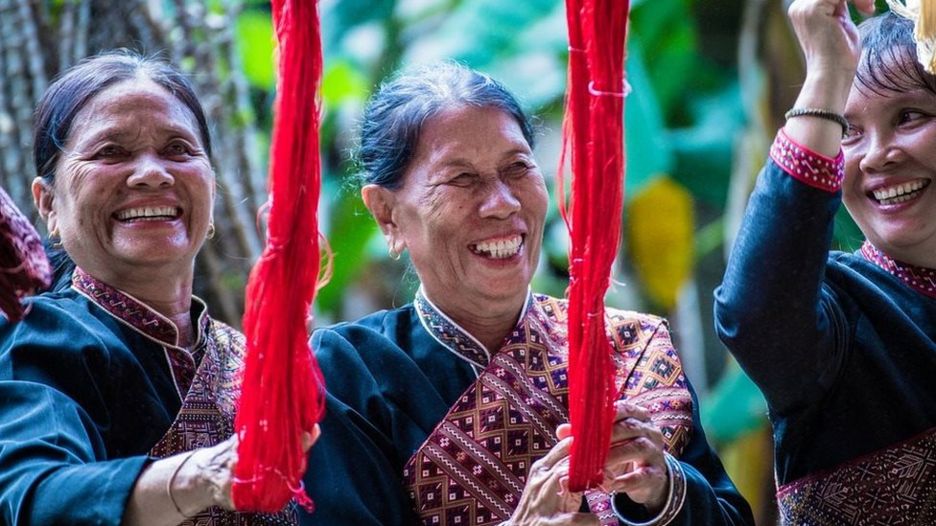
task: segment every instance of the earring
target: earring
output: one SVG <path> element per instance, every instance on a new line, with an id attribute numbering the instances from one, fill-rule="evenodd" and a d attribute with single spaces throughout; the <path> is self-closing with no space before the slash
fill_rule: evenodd
<path id="1" fill-rule="evenodd" d="M 58 229 L 56 229 L 49 233 L 50 246 L 55 249 L 60 249 L 64 246 Z"/>
<path id="2" fill-rule="evenodd" d="M 206 237 L 206 239 L 213 239 L 215 235 L 216 231 L 215 226 L 213 222 L 212 221 L 209 225 Z"/>
<path id="3" fill-rule="evenodd" d="M 401 252 L 396 250 L 392 247 L 388 248 L 388 252 L 390 259 L 396 261 L 400 260 L 401 256 Z"/>

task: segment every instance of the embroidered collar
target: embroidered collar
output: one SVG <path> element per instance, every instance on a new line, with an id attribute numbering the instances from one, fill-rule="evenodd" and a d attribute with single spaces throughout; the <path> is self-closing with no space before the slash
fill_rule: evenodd
<path id="1" fill-rule="evenodd" d="M 179 348 L 179 331 L 174 322 L 127 293 L 113 287 L 95 278 L 77 266 L 72 277 L 72 288 L 127 326 L 162 345 Z M 202 300 L 192 296 L 192 310 L 197 313 L 196 340 L 193 349 L 200 348 L 209 323 L 206 306 Z"/>
<path id="2" fill-rule="evenodd" d="M 490 361 L 491 354 L 485 346 L 432 303 L 426 296 L 421 286 L 415 296 L 414 305 L 420 321 L 428 333 L 442 345 L 461 358 L 480 368 L 486 368 Z M 521 325 L 533 302 L 533 294 L 528 290 L 527 297 L 517 322 L 517 326 Z"/>
<path id="3" fill-rule="evenodd" d="M 923 267 L 915 266 L 894 260 L 876 248 L 870 242 L 865 241 L 860 250 L 861 256 L 898 278 L 914 290 L 932 298 L 936 298 L 936 270 Z"/>

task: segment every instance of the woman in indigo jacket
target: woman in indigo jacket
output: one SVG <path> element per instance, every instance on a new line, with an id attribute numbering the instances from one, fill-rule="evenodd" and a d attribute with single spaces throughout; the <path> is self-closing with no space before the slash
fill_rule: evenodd
<path id="1" fill-rule="evenodd" d="M 386 237 L 393 258 L 407 250 L 422 285 L 411 304 L 317 331 L 312 340 L 329 388 L 321 441 L 312 450 L 305 484 L 318 507 L 303 524 L 330 526 L 381 524 L 386 526 L 536 524 L 613 525 L 752 524 L 751 512 L 726 475 L 699 425 L 698 407 L 662 318 L 607 308 L 608 339 L 613 346 L 620 403 L 602 486 L 581 494 L 567 490 L 569 448 L 567 301 L 531 292 L 529 285 L 538 261 L 548 200 L 543 177 L 532 153 L 533 133 L 529 122 L 513 96 L 489 76 L 447 62 L 401 75 L 384 84 L 365 110 L 360 157 L 368 179 L 361 196 Z"/>
<path id="2" fill-rule="evenodd" d="M 0 524 L 11 525 L 220 525 L 290 525 L 299 520 L 293 505 L 274 515 L 233 512 L 230 491 L 236 455 L 233 420 L 244 353 L 244 335 L 209 316 L 205 303 L 192 295 L 195 256 L 211 231 L 215 177 L 210 162 L 210 135 L 204 112 L 187 77 L 167 64 L 127 52 L 109 52 L 87 60 L 71 68 L 49 87 L 37 110 L 35 152 L 37 177 L 32 186 L 35 202 L 62 260 L 55 286 L 28 301 L 28 312 L 18 324 L 0 320 Z"/>
<path id="3" fill-rule="evenodd" d="M 722 339 L 766 395 L 774 431 L 779 505 L 783 524 L 936 524 L 936 251 L 936 79 L 918 64 L 911 21 L 889 13 L 866 20 L 858 30 L 851 22 L 845 0 L 795 0 L 789 14 L 806 57 L 807 73 L 800 95 L 777 136 L 751 198 L 722 286 L 716 292 L 716 325 Z M 830 252 L 834 215 L 843 202 L 867 239 L 856 253 Z M 873 11 L 872 0 L 853 2 L 863 12 Z"/>

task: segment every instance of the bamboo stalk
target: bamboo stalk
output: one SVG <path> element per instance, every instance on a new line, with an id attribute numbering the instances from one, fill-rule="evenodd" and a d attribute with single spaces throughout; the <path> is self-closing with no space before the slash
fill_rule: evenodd
<path id="1" fill-rule="evenodd" d="M 9 108 L 8 114 L 12 120 L 12 131 L 8 153 L 13 159 L 8 183 L 11 197 L 20 205 L 27 201 L 26 181 L 30 180 L 34 171 L 23 153 L 30 151 L 32 140 L 29 132 L 32 128 L 32 114 L 33 102 L 30 96 L 29 76 L 24 59 L 25 51 L 23 47 L 27 22 L 23 17 L 25 0 L 17 0 L 13 9 L 7 9 L 0 21 L 0 39 L 4 57 L 4 72 Z"/>
<path id="2" fill-rule="evenodd" d="M 62 3 L 59 15 L 59 34 L 58 57 L 58 64 L 60 69 L 65 69 L 75 63 L 75 57 L 73 53 L 72 45 L 75 41 L 77 10 L 77 2 L 74 0 L 67 0 Z"/>

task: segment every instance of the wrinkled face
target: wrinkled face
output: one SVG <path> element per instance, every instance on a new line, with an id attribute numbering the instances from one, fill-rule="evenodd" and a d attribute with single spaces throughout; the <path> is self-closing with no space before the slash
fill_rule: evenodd
<path id="1" fill-rule="evenodd" d="M 447 310 L 472 309 L 502 301 L 521 305 L 538 262 L 548 201 L 544 180 L 518 124 L 509 114 L 497 109 L 462 106 L 445 110 L 424 124 L 413 160 L 404 176 L 403 187 L 394 191 L 392 211 L 393 226 L 386 230 L 392 248 L 406 248 L 429 298 Z"/>
<path id="2" fill-rule="evenodd" d="M 98 277 L 133 271 L 145 266 L 167 266 L 191 273 L 194 257 L 204 240 L 211 220 L 214 178 L 194 114 L 167 90 L 147 79 L 133 79 L 113 85 L 92 98 L 76 116 L 57 164 L 54 189 L 40 183 L 34 184 L 34 196 L 51 232 L 58 231 L 65 249 L 78 265 Z"/>
<path id="3" fill-rule="evenodd" d="M 843 189 L 843 200 L 850 213 L 869 241 L 895 259 L 920 265 L 932 266 L 936 252 L 936 185 L 932 184 L 936 176 L 936 95 L 923 89 L 889 93 L 886 97 L 853 87 L 848 99 L 845 112 L 851 129 L 843 144 L 846 166 L 846 176 Z"/>

